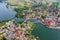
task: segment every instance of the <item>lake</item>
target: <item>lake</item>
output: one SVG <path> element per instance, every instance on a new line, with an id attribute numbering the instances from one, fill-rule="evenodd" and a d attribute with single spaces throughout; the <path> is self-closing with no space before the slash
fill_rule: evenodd
<path id="1" fill-rule="evenodd" d="M 5 3 L 0 3 L 0 21 L 6 20 L 10 19 L 14 17 L 16 13 L 13 9 L 9 8 L 6 7 L 7 4 Z"/>
<path id="2" fill-rule="evenodd" d="M 33 29 L 31 33 L 34 35 L 39 37 L 39 39 L 37 40 L 60 40 L 60 29 L 57 29 L 49 28 L 42 24 L 38 22 L 34 24 L 36 24 L 36 25 L 34 29 Z"/>

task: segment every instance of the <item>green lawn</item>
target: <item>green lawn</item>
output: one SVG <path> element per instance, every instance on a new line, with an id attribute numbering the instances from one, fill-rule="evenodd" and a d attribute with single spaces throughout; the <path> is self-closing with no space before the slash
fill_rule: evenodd
<path id="1" fill-rule="evenodd" d="M 7 22 L 0 22 L 0 26 L 2 26 Z"/>
<path id="2" fill-rule="evenodd" d="M 4 25 L 6 25 L 4 24 L 10 20 L 6 20 L 1 22 L 0 23 L 0 27 Z"/>

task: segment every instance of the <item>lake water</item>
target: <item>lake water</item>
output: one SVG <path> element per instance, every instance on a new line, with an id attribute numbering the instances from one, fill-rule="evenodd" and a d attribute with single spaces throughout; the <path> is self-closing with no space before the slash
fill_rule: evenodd
<path id="1" fill-rule="evenodd" d="M 36 24 L 36 25 L 32 32 L 32 34 L 39 37 L 39 39 L 37 40 L 60 40 L 60 29 L 57 29 L 49 28 L 38 22 L 34 24 Z"/>
<path id="2" fill-rule="evenodd" d="M 8 4 L 4 3 L 0 3 L 0 21 L 6 20 L 10 19 L 14 17 L 16 13 L 15 11 L 12 10 L 14 9 L 8 8 L 5 6 Z"/>

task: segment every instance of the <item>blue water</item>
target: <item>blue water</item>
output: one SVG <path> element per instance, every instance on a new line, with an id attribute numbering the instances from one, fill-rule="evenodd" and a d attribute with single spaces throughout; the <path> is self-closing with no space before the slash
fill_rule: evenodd
<path id="1" fill-rule="evenodd" d="M 39 23 L 35 23 L 35 27 L 32 32 L 32 34 L 39 37 L 39 40 L 60 40 L 60 29 L 55 29 L 49 28 L 38 22 Z"/>
<path id="2" fill-rule="evenodd" d="M 6 20 L 10 19 L 14 17 L 16 13 L 15 11 L 12 10 L 14 9 L 8 8 L 5 6 L 8 4 L 4 3 L 0 3 L 0 21 Z"/>

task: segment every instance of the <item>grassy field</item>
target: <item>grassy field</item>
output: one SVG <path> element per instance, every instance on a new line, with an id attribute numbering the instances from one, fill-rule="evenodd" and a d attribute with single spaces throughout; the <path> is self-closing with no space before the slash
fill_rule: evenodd
<path id="1" fill-rule="evenodd" d="M 1 22 L 0 23 L 0 27 L 4 25 L 6 25 L 4 24 L 10 20 L 6 20 Z"/>
<path id="2" fill-rule="evenodd" d="M 2 26 L 7 22 L 0 22 L 0 26 Z"/>

